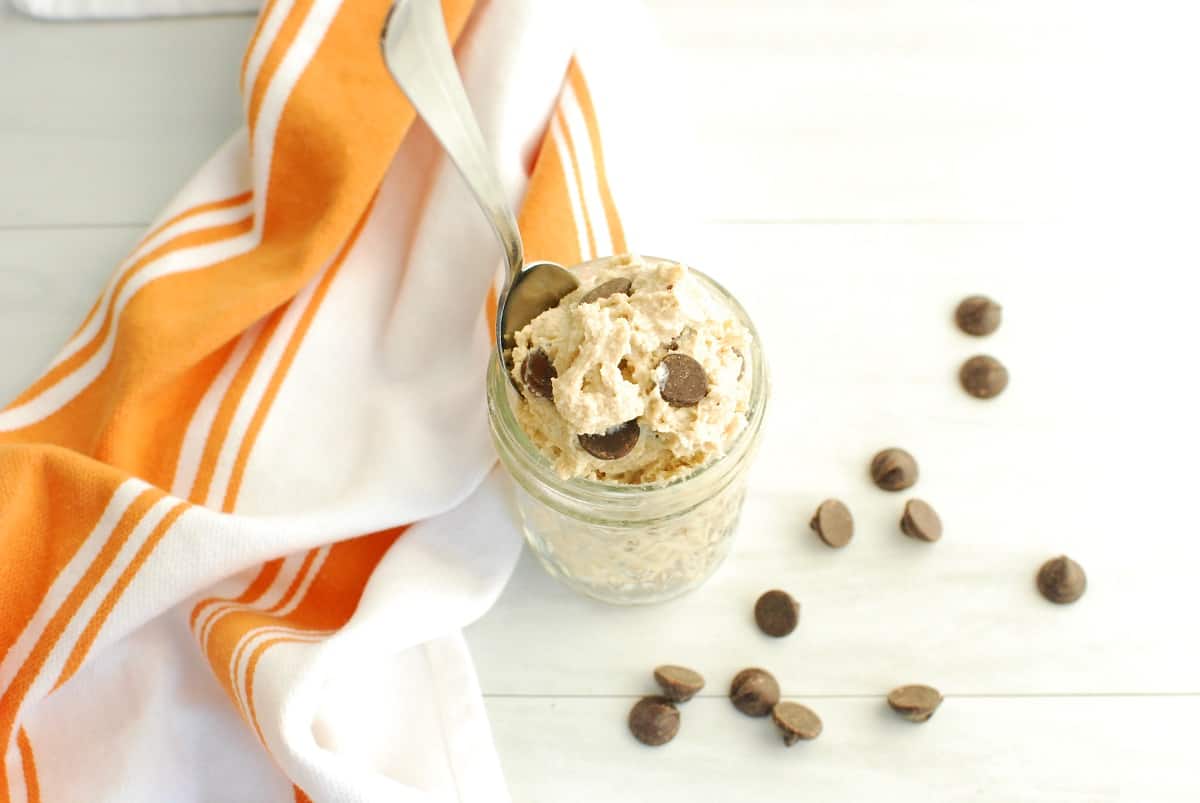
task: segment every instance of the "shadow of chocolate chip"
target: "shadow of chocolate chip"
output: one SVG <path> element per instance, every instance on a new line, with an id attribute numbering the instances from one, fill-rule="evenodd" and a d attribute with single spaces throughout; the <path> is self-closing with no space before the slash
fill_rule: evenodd
<path id="1" fill-rule="evenodd" d="M 676 702 L 686 702 L 703 689 L 705 682 L 702 676 L 693 670 L 681 666 L 671 665 L 658 666 L 654 671 L 654 678 L 663 691 L 665 697 Z"/>
<path id="2" fill-rule="evenodd" d="M 810 522 L 810 526 L 817 534 L 824 543 L 833 548 L 841 548 L 846 546 L 851 540 L 854 530 L 854 523 L 852 515 L 844 503 L 836 499 L 827 499 L 820 504 Z"/>
<path id="3" fill-rule="evenodd" d="M 546 399 L 553 399 L 553 389 L 552 380 L 557 377 L 557 371 L 546 352 L 542 348 L 537 348 L 527 354 L 522 367 L 522 380 L 531 393 Z"/>
<path id="4" fill-rule="evenodd" d="M 631 732 L 638 741 L 650 746 L 660 746 L 670 741 L 678 732 L 680 721 L 679 711 L 669 699 L 659 696 L 649 696 L 641 699 L 634 705 L 629 714 L 628 723 Z"/>
<path id="5" fill-rule="evenodd" d="M 934 509 L 927 503 L 919 499 L 912 499 L 907 502 L 900 523 L 900 528 L 904 534 L 916 539 L 928 542 L 934 542 L 940 539 L 943 533 L 943 527 L 940 518 Z"/>
<path id="6" fill-rule="evenodd" d="M 823 724 L 818 715 L 807 707 L 795 702 L 783 701 L 774 706 L 772 710 L 772 719 L 780 731 L 785 745 L 790 746 L 801 740 L 811 740 L 817 738 L 823 730 Z"/>
<path id="7" fill-rule="evenodd" d="M 873 480 L 880 489 L 891 491 L 899 491 L 909 488 L 917 481 L 919 472 L 915 459 L 905 450 L 897 448 L 888 448 L 877 453 L 871 462 L 870 471 Z"/>
<path id="8" fill-rule="evenodd" d="M 913 722 L 924 722 L 930 719 L 943 700 L 942 695 L 933 687 L 917 684 L 898 687 L 894 689 L 888 694 L 887 701 L 890 707 L 905 718 Z"/>
<path id="9" fill-rule="evenodd" d="M 738 673 L 731 682 L 730 695 L 731 702 L 738 710 L 750 717 L 765 717 L 780 700 L 780 690 L 777 680 L 768 672 L 759 668 L 748 668 Z"/>
<path id="10" fill-rule="evenodd" d="M 791 595 L 784 591 L 776 589 L 765 592 L 757 600 L 754 611 L 755 619 L 759 628 L 764 634 L 778 638 L 786 636 L 794 631 L 799 621 L 800 605 Z"/>
<path id="11" fill-rule="evenodd" d="M 607 297 L 617 293 L 630 294 L 632 281 L 628 278 L 618 277 L 606 281 L 598 285 L 582 297 L 578 303 L 581 304 L 593 303 Z"/>
<path id="12" fill-rule="evenodd" d="M 640 427 L 636 418 L 613 427 L 603 433 L 595 434 L 579 434 L 578 440 L 582 448 L 593 456 L 603 460 L 615 460 L 627 455 L 634 447 L 638 441 L 640 434 Z"/>
<path id="13" fill-rule="evenodd" d="M 1036 582 L 1039 592 L 1048 600 L 1057 604 L 1069 604 L 1078 600 L 1086 590 L 1087 584 L 1086 575 L 1080 565 L 1064 555 L 1050 560 L 1043 564 L 1038 571 Z"/>
<path id="14" fill-rule="evenodd" d="M 670 353 L 663 358 L 659 365 L 659 385 L 661 397 L 673 407 L 687 407 L 694 406 L 708 394 L 708 381 L 703 367 L 692 357 L 677 353 Z"/>

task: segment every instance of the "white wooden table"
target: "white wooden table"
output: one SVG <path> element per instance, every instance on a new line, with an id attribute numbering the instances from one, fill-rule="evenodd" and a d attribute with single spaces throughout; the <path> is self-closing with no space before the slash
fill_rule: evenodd
<path id="1" fill-rule="evenodd" d="M 1200 798 L 1200 605 L 1195 588 L 1200 552 L 1194 489 L 1200 468 L 1196 418 L 1197 116 L 1193 82 L 1197 58 L 1183 4 L 1105 10 L 1061 0 L 967 3 L 958 0 L 754 2 L 654 0 L 654 10 L 689 79 L 707 182 L 702 225 L 682 255 L 722 278 L 756 316 L 774 368 L 773 410 L 737 544 L 725 568 L 701 591 L 654 609 L 615 609 L 575 597 L 546 578 L 527 554 L 498 606 L 468 631 L 514 799 L 523 803 L 611 801 L 1194 801 Z M 239 121 L 235 71 L 253 21 L 245 17 L 51 27 L 0 12 L 0 397 L 9 398 L 31 380 L 80 319 L 113 266 L 166 199 Z M 773 669 L 788 696 L 811 705 L 826 723 L 821 739 L 785 751 L 766 723 L 736 715 L 723 695 L 731 675 L 749 664 Z M 709 677 L 704 695 L 683 709 L 683 729 L 669 747 L 649 751 L 629 738 L 623 719 L 659 662 L 686 663 Z M 864 467 L 877 447 L 903 444 L 922 462 L 918 492 L 942 512 L 947 535 L 934 546 L 905 539 L 896 528 L 903 499 L 872 488 Z M 1059 608 L 1039 599 L 1031 580 L 1040 561 L 1065 551 L 1088 569 L 1090 590 L 1077 605 Z M 980 349 L 1004 359 L 1013 374 L 1009 391 L 989 404 L 968 399 L 955 385 L 957 364 Z M 769 640 L 754 629 L 750 607 L 762 589 L 787 587 L 804 603 L 801 627 L 788 640 Z M 991 293 L 1006 305 L 1003 329 L 983 343 L 958 334 L 949 321 L 956 299 L 973 292 Z M 859 534 L 845 551 L 825 549 L 806 528 L 810 512 L 824 496 L 842 496 L 856 513 Z M 935 684 L 948 698 L 932 722 L 914 727 L 887 712 L 882 695 L 905 681 Z"/>

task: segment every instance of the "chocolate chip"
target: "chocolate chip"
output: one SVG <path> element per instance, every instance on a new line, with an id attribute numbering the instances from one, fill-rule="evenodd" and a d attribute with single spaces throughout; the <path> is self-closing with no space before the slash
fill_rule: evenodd
<path id="1" fill-rule="evenodd" d="M 876 485 L 883 490 L 894 491 L 904 490 L 914 485 L 918 477 L 918 469 L 916 461 L 908 452 L 898 448 L 888 448 L 876 454 L 871 463 L 870 469 L 871 475 Z"/>
<path id="2" fill-rule="evenodd" d="M 659 385 L 662 398 L 674 407 L 687 407 L 694 406 L 708 394 L 708 380 L 703 368 L 696 360 L 689 356 L 677 353 L 670 353 L 663 358 L 659 365 Z"/>
<path id="3" fill-rule="evenodd" d="M 942 536 L 943 528 L 940 518 L 934 509 L 927 503 L 919 499 L 912 499 L 906 503 L 900 525 L 902 532 L 913 538 L 928 542 L 938 541 Z"/>
<path id="4" fill-rule="evenodd" d="M 1087 586 L 1086 576 L 1081 566 L 1066 556 L 1060 556 L 1044 563 L 1038 571 L 1036 582 L 1039 592 L 1048 600 L 1057 604 L 1067 604 L 1075 602 L 1083 595 Z"/>
<path id="5" fill-rule="evenodd" d="M 800 604 L 786 592 L 781 590 L 770 590 L 761 595 L 757 600 L 754 611 L 755 619 L 760 630 L 767 635 L 778 638 L 786 636 L 795 630 L 799 620 Z"/>
<path id="6" fill-rule="evenodd" d="M 836 499 L 827 499 L 820 504 L 810 522 L 810 526 L 817 534 L 824 543 L 833 548 L 840 548 L 846 546 L 852 538 L 854 530 L 854 524 L 852 515 L 844 503 Z"/>
<path id="7" fill-rule="evenodd" d="M 805 706 L 794 702 L 784 701 L 774 706 L 772 710 L 772 719 L 781 732 L 785 746 L 790 746 L 800 740 L 809 740 L 817 738 L 823 730 L 822 722 L 817 714 Z"/>
<path id="8" fill-rule="evenodd" d="M 638 701 L 630 711 L 628 722 L 630 730 L 634 737 L 644 744 L 652 746 L 662 745 L 670 741 L 678 732 L 680 721 L 679 711 L 669 699 L 659 696 L 647 696 Z"/>
<path id="9" fill-rule="evenodd" d="M 603 433 L 593 434 L 579 434 L 578 440 L 582 448 L 593 456 L 603 460 L 614 460 L 629 454 L 637 443 L 640 435 L 640 427 L 636 418 L 613 427 Z"/>
<path id="10" fill-rule="evenodd" d="M 733 679 L 730 691 L 730 699 L 737 709 L 748 716 L 761 717 L 768 715 L 780 699 L 780 688 L 774 677 L 767 671 L 757 668 L 750 668 L 741 671 Z"/>
<path id="11" fill-rule="evenodd" d="M 528 353 L 522 367 L 522 380 L 531 393 L 546 399 L 553 399 L 553 392 L 552 379 L 557 378 L 557 371 L 546 352 L 539 347 Z"/>
<path id="12" fill-rule="evenodd" d="M 705 684 L 703 677 L 698 673 L 690 669 L 674 665 L 664 665 L 657 667 L 654 671 L 654 677 L 656 681 L 663 690 L 665 697 L 676 702 L 685 702 L 689 700 L 703 688 Z"/>
<path id="13" fill-rule="evenodd" d="M 897 687 L 888 694 L 887 701 L 890 707 L 910 721 L 919 723 L 930 719 L 943 700 L 942 696 L 936 689 L 925 685 L 916 684 Z"/>
<path id="14" fill-rule="evenodd" d="M 960 381 L 964 390 L 973 397 L 981 399 L 989 399 L 998 395 L 1007 387 L 1009 376 L 1006 367 L 992 356 L 978 355 L 967 360 L 960 369 Z"/>
<path id="15" fill-rule="evenodd" d="M 955 318 L 958 327 L 965 333 L 976 336 L 983 336 L 991 334 L 1000 326 L 1002 318 L 1002 307 L 990 298 L 980 295 L 973 295 L 962 300 L 956 309 Z"/>
<path id="16" fill-rule="evenodd" d="M 592 303 L 617 293 L 630 294 L 632 281 L 628 278 L 618 277 L 606 281 L 596 286 L 582 297 L 578 303 L 583 304 Z"/>

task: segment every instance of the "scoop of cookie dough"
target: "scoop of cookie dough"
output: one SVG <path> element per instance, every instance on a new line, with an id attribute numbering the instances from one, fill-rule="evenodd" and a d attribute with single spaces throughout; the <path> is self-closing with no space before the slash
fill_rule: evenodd
<path id="1" fill-rule="evenodd" d="M 751 335 L 731 310 L 682 264 L 625 255 L 578 266 L 579 288 L 516 333 L 512 372 L 522 390 L 516 414 L 524 430 L 564 479 L 580 477 L 626 484 L 659 483 L 682 477 L 724 454 L 745 426 L 753 371 L 745 355 L 751 354 Z"/>

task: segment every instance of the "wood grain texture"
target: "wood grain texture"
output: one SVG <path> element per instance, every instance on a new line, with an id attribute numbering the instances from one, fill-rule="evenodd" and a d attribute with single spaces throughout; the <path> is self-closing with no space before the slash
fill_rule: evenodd
<path id="1" fill-rule="evenodd" d="M 0 230 L 0 404 L 6 404 L 36 379 L 81 323 L 115 268 L 133 246 L 142 232 L 140 228 L 116 228 Z"/>
<path id="2" fill-rule="evenodd" d="M 241 106 L 236 77 L 254 20 L 244 17 L 104 23 L 47 24 L 30 20 L 0 5 L 0 204 L 0 227 L 114 224 L 144 224 L 150 221 L 190 176 L 241 123 Z"/>
<path id="3" fill-rule="evenodd" d="M 896 221 L 1045 220 L 1087 213 L 1185 215 L 1200 211 L 1200 201 L 1185 189 L 1200 179 L 1200 157 L 1187 145 L 1200 135 L 1200 110 L 1176 100 L 1191 91 L 1186 76 L 1200 70 L 1200 53 L 1187 45 L 1187 25 L 1159 24 L 1153 15 L 1129 15 L 1120 6 L 1023 0 L 1000 5 L 927 0 L 899 5 L 878 0 L 812 0 L 808 2 L 651 0 L 648 4 L 679 75 L 678 93 L 690 110 L 684 124 L 698 146 L 693 179 L 705 197 L 697 212 L 706 220 L 879 220 Z M 249 17 L 48 25 L 0 11 L 0 140 L 0 170 L 10 191 L 0 193 L 0 226 L 147 222 L 188 175 L 240 122 L 236 72 L 253 23 Z M 1112 42 L 1153 36 L 1162 46 L 1140 48 L 1136 57 L 1116 58 Z"/>
<path id="4" fill-rule="evenodd" d="M 1200 213 L 1200 200 L 1186 189 L 1200 181 L 1200 154 L 1191 145 L 1200 135 L 1200 108 L 1179 100 L 1192 92 L 1190 75 L 1200 72 L 1200 53 L 1188 40 L 1197 20 L 1195 11 L 1169 2 L 1152 2 L 1136 15 L 1123 5 L 1060 0 L 1016 0 L 1002 4 L 928 0 L 899 4 L 881 0 L 746 0 L 649 0 L 683 80 L 680 87 L 700 149 L 695 175 L 705 186 L 704 215 L 712 220 L 1032 221 L 1112 217 L 1185 221 Z"/>

